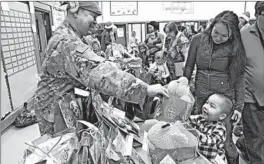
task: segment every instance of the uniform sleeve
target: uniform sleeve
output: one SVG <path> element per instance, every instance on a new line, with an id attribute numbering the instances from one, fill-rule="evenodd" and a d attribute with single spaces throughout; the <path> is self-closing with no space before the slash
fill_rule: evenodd
<path id="1" fill-rule="evenodd" d="M 97 55 L 90 49 L 88 45 L 84 44 L 78 44 L 78 45 L 74 54 L 73 53 L 74 59 L 74 63 L 69 63 L 72 61 L 68 59 L 69 65 L 73 65 L 79 73 L 79 77 L 85 86 L 96 90 L 104 94 L 116 97 L 125 101 L 137 104 L 143 104 L 145 100 L 147 94 L 147 90 L 148 84 L 136 78 L 132 75 L 119 69 L 115 63 L 109 61 L 105 61 L 105 59 Z"/>
<path id="2" fill-rule="evenodd" d="M 191 42 L 190 47 L 188 53 L 188 57 L 186 62 L 183 76 L 184 76 L 190 80 L 195 66 L 197 53 L 197 46 L 199 41 L 198 39 L 200 34 L 199 34 L 195 36 L 194 36 Z"/>
<path id="3" fill-rule="evenodd" d="M 212 145 L 219 144 L 224 142 L 226 137 L 226 129 L 223 124 L 218 124 L 211 134 L 210 135 L 206 135 L 202 133 L 201 132 L 199 136 L 199 140 L 202 144 L 203 143 L 207 145 Z"/>

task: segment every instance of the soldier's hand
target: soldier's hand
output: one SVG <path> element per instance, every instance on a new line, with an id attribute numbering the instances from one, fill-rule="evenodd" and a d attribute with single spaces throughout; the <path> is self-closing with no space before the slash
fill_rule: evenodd
<path id="1" fill-rule="evenodd" d="M 169 97 L 168 90 L 159 84 L 154 84 L 156 85 L 149 85 L 147 89 L 147 92 L 149 96 L 153 97 L 159 95 L 160 95 L 164 96 L 168 98 Z"/>

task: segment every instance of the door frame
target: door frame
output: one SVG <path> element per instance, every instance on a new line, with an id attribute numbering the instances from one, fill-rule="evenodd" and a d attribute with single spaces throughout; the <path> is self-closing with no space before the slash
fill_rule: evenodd
<path id="1" fill-rule="evenodd" d="M 124 28 L 124 37 L 125 41 L 124 44 L 126 45 L 122 45 L 126 47 L 127 47 L 128 43 L 128 33 L 127 28 L 128 30 L 128 24 L 126 23 L 119 23 L 114 25 L 117 26 L 118 29 L 118 25 L 120 28 L 120 26 Z"/>

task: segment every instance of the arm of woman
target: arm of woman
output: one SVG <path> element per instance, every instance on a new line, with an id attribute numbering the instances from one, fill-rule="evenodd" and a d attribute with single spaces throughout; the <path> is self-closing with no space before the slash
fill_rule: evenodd
<path id="1" fill-rule="evenodd" d="M 196 62 L 197 50 L 197 49 L 199 41 L 200 35 L 200 34 L 196 35 L 195 35 L 191 43 L 188 53 L 187 61 L 186 62 L 184 71 L 183 76 L 185 76 L 190 81 Z"/>
<path id="2" fill-rule="evenodd" d="M 235 85 L 235 111 L 232 119 L 236 119 L 233 117 L 237 117 L 238 118 L 234 121 L 237 121 L 234 123 L 238 123 L 239 122 L 241 118 L 241 114 L 244 107 L 244 103 L 245 99 L 244 100 L 245 90 L 245 79 L 244 74 L 242 74 Z M 239 113 L 235 112 L 238 111 Z M 235 116 L 236 115 L 238 116 Z"/>

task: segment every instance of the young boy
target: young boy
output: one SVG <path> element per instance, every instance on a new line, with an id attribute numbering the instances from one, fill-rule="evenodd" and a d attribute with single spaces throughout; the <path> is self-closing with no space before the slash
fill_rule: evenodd
<path id="1" fill-rule="evenodd" d="M 163 51 L 158 51 L 155 55 L 155 62 L 152 64 L 151 65 L 149 69 L 149 72 L 154 75 L 154 83 L 160 83 L 161 85 L 165 85 L 169 83 L 170 81 L 170 73 L 168 69 L 165 57 Z"/>
<path id="2" fill-rule="evenodd" d="M 190 116 L 190 121 L 191 125 L 195 127 L 198 131 L 199 137 L 198 149 L 201 154 L 205 156 L 208 160 L 214 163 L 219 160 L 226 161 L 225 156 L 224 143 L 226 139 L 226 128 L 223 122 L 226 117 L 230 114 L 233 107 L 233 103 L 231 99 L 221 94 L 213 94 L 208 98 L 207 102 L 203 105 L 202 110 L 202 114 L 200 115 L 196 115 Z"/>

